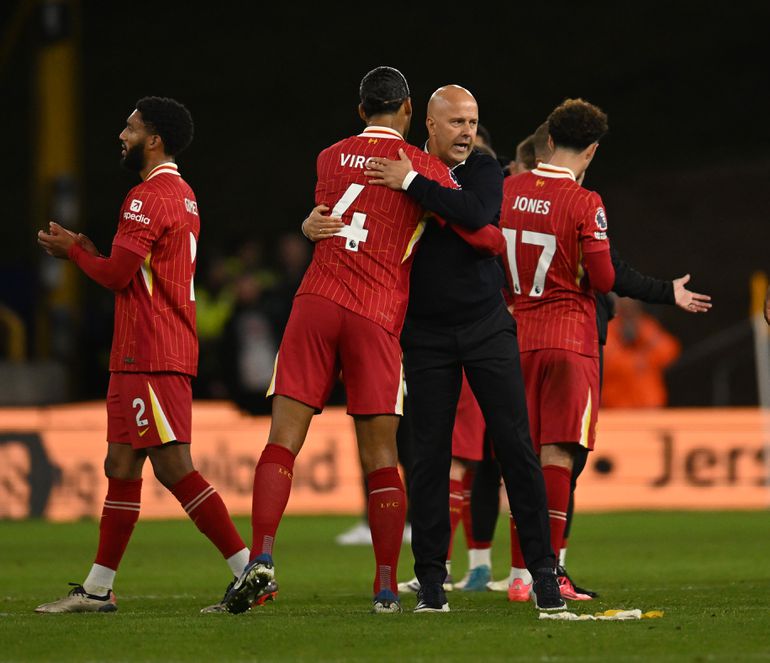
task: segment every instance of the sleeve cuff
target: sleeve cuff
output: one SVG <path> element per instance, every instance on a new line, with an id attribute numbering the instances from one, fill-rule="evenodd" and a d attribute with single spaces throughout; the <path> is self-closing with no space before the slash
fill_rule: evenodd
<path id="1" fill-rule="evenodd" d="M 418 174 L 416 170 L 411 170 L 405 177 L 401 185 L 402 190 L 406 191 L 412 182 Z"/>

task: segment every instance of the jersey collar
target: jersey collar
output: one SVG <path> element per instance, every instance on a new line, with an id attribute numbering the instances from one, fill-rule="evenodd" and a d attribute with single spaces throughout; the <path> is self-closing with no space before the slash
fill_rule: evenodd
<path id="1" fill-rule="evenodd" d="M 366 127 L 359 137 L 365 137 L 370 138 L 370 137 L 404 140 L 403 136 L 397 131 L 392 128 L 374 125 L 371 125 Z"/>
<path id="2" fill-rule="evenodd" d="M 170 174 L 178 176 L 181 176 L 178 171 L 178 167 L 176 163 L 171 162 L 167 162 L 158 165 L 150 171 L 145 179 L 146 182 L 157 175 L 164 174 Z"/>
<path id="3" fill-rule="evenodd" d="M 562 179 L 571 179 L 576 182 L 576 178 L 572 170 L 566 167 L 557 166 L 542 162 L 540 162 L 536 168 L 532 172 L 534 175 L 551 178 Z"/>

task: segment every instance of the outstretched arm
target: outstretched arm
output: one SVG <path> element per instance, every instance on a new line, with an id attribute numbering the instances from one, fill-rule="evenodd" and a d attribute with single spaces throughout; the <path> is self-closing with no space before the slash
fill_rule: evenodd
<path id="1" fill-rule="evenodd" d="M 690 281 L 690 274 L 685 274 L 684 276 L 673 280 L 673 286 L 675 301 L 676 305 L 688 312 L 693 313 L 705 313 L 712 307 L 711 300 L 711 296 L 691 291 L 684 287 Z M 767 302 L 765 310 L 767 315 Z"/>
<path id="2" fill-rule="evenodd" d="M 672 282 L 652 277 L 641 273 L 620 257 L 615 247 L 611 244 L 610 249 L 613 266 L 615 270 L 615 281 L 611 290 L 620 296 L 636 299 L 653 304 L 675 304 L 675 299 Z"/>
<path id="3" fill-rule="evenodd" d="M 685 286 L 690 280 L 689 273 L 672 281 L 666 281 L 642 274 L 632 267 L 618 255 L 617 251 L 611 246 L 612 263 L 615 269 L 615 281 L 612 289 L 617 295 L 629 297 L 653 304 L 675 304 L 684 310 L 691 313 L 707 312 L 711 307 L 710 296 L 688 290 Z"/>

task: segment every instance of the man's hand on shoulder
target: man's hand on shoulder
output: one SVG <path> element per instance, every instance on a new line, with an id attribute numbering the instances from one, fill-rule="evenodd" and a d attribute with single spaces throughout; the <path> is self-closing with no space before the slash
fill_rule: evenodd
<path id="1" fill-rule="evenodd" d="M 303 222 L 301 228 L 303 234 L 309 239 L 314 242 L 335 236 L 345 225 L 339 217 L 326 216 L 322 213 L 329 211 L 329 207 L 323 204 L 314 207 L 310 214 Z"/>
<path id="2" fill-rule="evenodd" d="M 48 233 L 44 230 L 39 231 L 37 235 L 37 242 L 48 254 L 54 257 L 65 259 L 68 257 L 68 251 L 72 245 L 78 243 L 77 235 L 54 222 L 50 222 Z"/>
<path id="3" fill-rule="evenodd" d="M 395 190 L 402 190 L 405 178 L 413 171 L 412 163 L 403 149 L 399 149 L 399 160 L 391 160 L 379 157 L 373 157 L 368 160 L 366 164 L 367 168 L 364 173 L 369 179 L 368 184 L 383 185 Z"/>

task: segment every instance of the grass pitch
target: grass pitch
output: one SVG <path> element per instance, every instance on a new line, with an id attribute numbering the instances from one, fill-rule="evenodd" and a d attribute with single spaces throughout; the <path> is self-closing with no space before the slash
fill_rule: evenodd
<path id="1" fill-rule="evenodd" d="M 369 614 L 373 557 L 369 547 L 336 547 L 332 538 L 354 522 L 350 517 L 285 518 L 277 536 L 276 567 L 281 590 L 276 602 L 242 615 L 198 614 L 200 608 L 219 599 L 230 578 L 220 557 L 188 521 L 140 521 L 119 572 L 116 588 L 120 610 L 113 614 L 39 615 L 31 612 L 36 605 L 66 594 L 68 580 L 81 582 L 89 568 L 96 546 L 96 523 L 0 522 L 0 661 L 352 661 L 379 659 L 399 660 L 614 661 L 770 661 L 770 524 L 767 512 L 703 513 L 623 513 L 600 515 L 580 514 L 576 521 L 567 567 L 575 580 L 602 593 L 596 601 L 570 603 L 573 612 L 593 612 L 615 608 L 665 611 L 664 618 L 629 622 L 540 622 L 532 604 L 510 604 L 503 593 L 449 593 L 450 614 L 411 614 L 416 598 L 402 595 L 405 612 L 399 615 Z M 509 568 L 507 523 L 501 518 L 493 559 L 495 579 L 504 576 Z M 455 554 L 454 577 L 461 577 L 468 561 L 460 534 Z M 412 556 L 407 546 L 402 555 L 400 579 L 411 577 Z M 236 520 L 246 540 L 250 538 L 247 519 Z"/>

